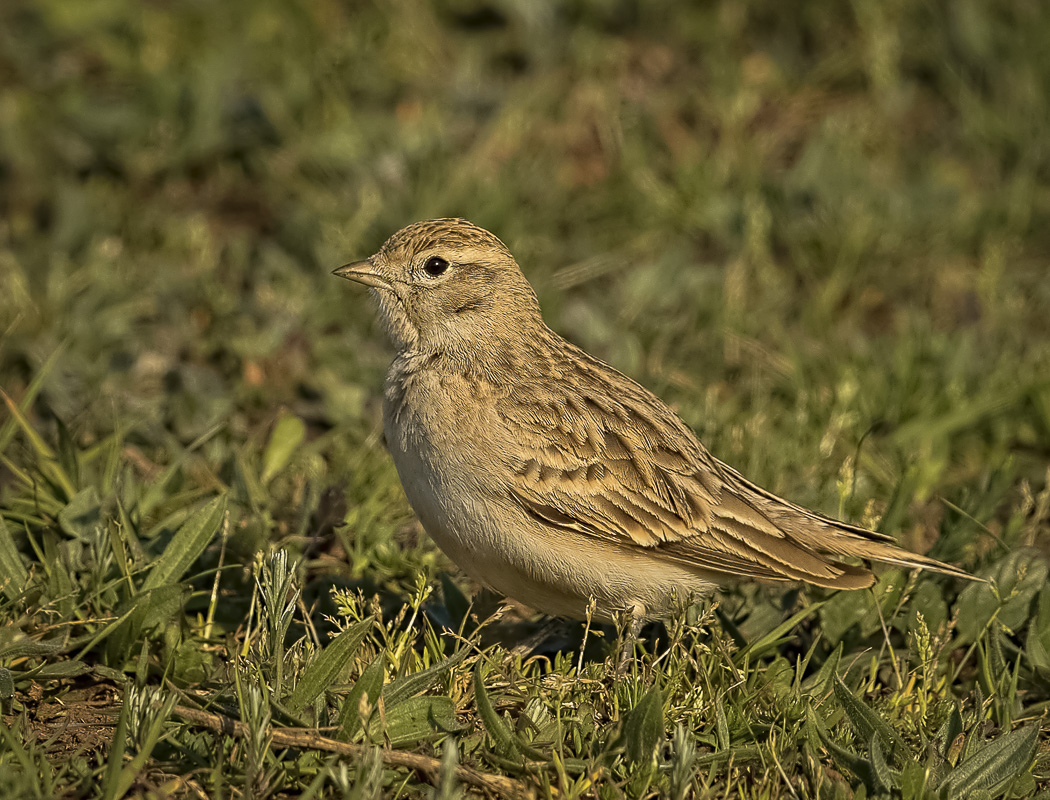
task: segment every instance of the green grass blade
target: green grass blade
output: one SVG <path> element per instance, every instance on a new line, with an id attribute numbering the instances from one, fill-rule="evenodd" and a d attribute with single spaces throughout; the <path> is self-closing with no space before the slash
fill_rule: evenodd
<path id="1" fill-rule="evenodd" d="M 870 741 L 873 736 L 877 736 L 883 745 L 890 750 L 891 758 L 899 762 L 907 748 L 902 739 L 885 720 L 859 699 L 837 675 L 834 684 L 834 695 L 845 711 L 859 738 L 863 741 Z"/>
<path id="2" fill-rule="evenodd" d="M 392 746 L 402 747 L 430 737 L 439 733 L 451 733 L 461 728 L 456 719 L 455 706 L 451 698 L 442 696 L 412 697 L 393 708 L 385 710 L 383 715 L 376 715 L 370 724 L 370 736 L 373 741 L 388 740 Z"/>
<path id="3" fill-rule="evenodd" d="M 473 680 L 476 706 L 485 730 L 492 739 L 498 752 L 505 756 L 519 760 L 523 759 L 523 753 L 517 741 L 498 714 L 493 705 L 484 686 L 483 665 L 485 660 L 479 659 L 475 666 Z"/>
<path id="4" fill-rule="evenodd" d="M 263 455 L 263 468 L 260 481 L 264 486 L 288 464 L 305 437 L 307 427 L 299 417 L 289 415 L 281 418 L 275 426 Z"/>
<path id="5" fill-rule="evenodd" d="M 102 800 L 118 800 L 124 794 L 118 790 L 126 750 L 128 734 L 128 722 L 130 714 L 130 705 L 126 690 L 110 748 L 100 796 Z"/>
<path id="6" fill-rule="evenodd" d="M 964 798 L 977 791 L 984 790 L 994 795 L 1030 767 L 1035 756 L 1039 733 L 1039 725 L 1031 725 L 1006 733 L 995 740 L 985 744 L 955 768 L 945 782 L 948 798 Z"/>
<path id="7" fill-rule="evenodd" d="M 149 760 L 163 732 L 167 721 L 175 704 L 176 697 L 170 696 L 165 699 L 163 703 L 153 709 L 149 719 L 150 724 L 132 760 L 124 766 L 115 782 L 115 791 L 114 798 L 124 797 L 131 788 Z"/>
<path id="8" fill-rule="evenodd" d="M 148 575 L 142 589 L 147 591 L 179 580 L 207 546 L 218 530 L 227 506 L 226 496 L 223 495 L 212 500 L 196 512 L 180 527 L 160 558 Z"/>
<path id="9" fill-rule="evenodd" d="M 11 422 L 16 423 L 25 435 L 32 449 L 36 452 L 41 473 L 63 491 L 67 499 L 73 497 L 76 492 L 73 482 L 62 468 L 54 451 L 43 439 L 25 416 L 22 409 L 0 388 L 0 397 L 7 407 L 12 417 Z"/>
<path id="10" fill-rule="evenodd" d="M 8 598 L 14 600 L 20 596 L 25 589 L 28 579 L 28 574 L 11 532 L 4 519 L 0 515 L 0 585 Z"/>
<path id="11" fill-rule="evenodd" d="M 335 639 L 331 641 L 305 671 L 287 701 L 287 705 L 290 711 L 297 713 L 312 702 L 327 688 L 331 686 L 339 672 L 343 669 L 372 627 L 374 620 L 369 617 L 340 633 Z"/>
<path id="12" fill-rule="evenodd" d="M 864 759 L 847 748 L 837 743 L 831 736 L 824 723 L 813 709 L 809 708 L 807 712 L 807 724 L 816 732 L 821 743 L 828 751 L 839 765 L 848 769 L 867 783 L 874 784 L 874 778 L 870 764 Z"/>
<path id="13" fill-rule="evenodd" d="M 57 364 L 59 359 L 66 349 L 66 343 L 62 343 L 52 351 L 46 360 L 35 372 L 23 395 L 20 407 L 23 412 L 30 408 L 42 388 L 44 383 Z M 5 452 L 21 424 L 18 416 L 13 415 L 11 419 L 0 429 L 0 453 Z M 8 395 L 4 394 L 5 400 Z"/>
<path id="14" fill-rule="evenodd" d="M 364 670 L 352 689 L 344 699 L 337 722 L 338 738 L 344 741 L 350 741 L 367 720 L 363 720 L 361 710 L 362 702 L 367 703 L 369 707 L 368 714 L 369 718 L 374 711 L 377 701 L 381 694 L 384 676 L 384 654 L 380 653 L 378 657 Z"/>
<path id="15" fill-rule="evenodd" d="M 403 676 L 391 682 L 384 688 L 382 697 L 387 708 L 391 708 L 400 702 L 408 698 L 427 690 L 442 677 L 448 674 L 465 659 L 470 652 L 469 648 L 462 648 L 451 657 L 425 670 Z"/>
<path id="16" fill-rule="evenodd" d="M 814 603 L 802 609 L 768 633 L 748 645 L 736 653 L 733 659 L 736 664 L 740 665 L 750 658 L 758 658 L 769 651 L 776 648 L 787 635 L 801 622 L 818 611 L 828 602 L 823 600 Z"/>
<path id="17" fill-rule="evenodd" d="M 153 482 L 139 501 L 136 509 L 140 515 L 147 515 L 162 502 L 170 498 L 171 492 L 168 487 L 173 478 L 181 471 L 190 455 L 225 428 L 223 424 L 216 424 L 207 430 L 184 448 L 180 447 L 177 453 L 163 473 Z"/>
<path id="18" fill-rule="evenodd" d="M 869 741 L 869 762 L 872 770 L 872 774 L 879 789 L 884 793 L 888 793 L 899 786 L 899 777 L 891 769 L 885 759 L 878 735 L 873 735 Z"/>

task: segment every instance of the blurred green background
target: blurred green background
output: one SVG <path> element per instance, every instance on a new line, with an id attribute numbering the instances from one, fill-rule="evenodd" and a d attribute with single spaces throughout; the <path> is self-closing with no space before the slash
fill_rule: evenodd
<path id="1" fill-rule="evenodd" d="M 800 503 L 897 533 L 905 546 L 981 570 L 1023 545 L 1047 552 L 1050 420 L 1050 4 L 1031 0 L 644 3 L 640 0 L 445 0 L 441 2 L 328 0 L 7 0 L 0 5 L 0 385 L 25 418 L 0 413 L 0 504 L 10 525 L 72 534 L 55 516 L 75 492 L 97 484 L 93 513 L 110 520 L 125 506 L 140 536 L 164 539 L 199 499 L 229 492 L 234 564 L 277 544 L 303 556 L 309 577 L 362 582 L 407 596 L 419 569 L 451 569 L 414 523 L 382 444 L 379 397 L 391 351 L 363 292 L 329 275 L 333 267 L 370 254 L 403 224 L 434 216 L 464 216 L 505 240 L 536 289 L 551 327 L 651 388 L 673 405 L 716 455 L 768 487 Z M 79 471 L 50 507 L 34 493 L 37 456 L 27 425 Z M 248 606 L 249 586 L 218 617 L 231 632 Z M 38 554 L 14 537 L 30 570 Z"/>
<path id="2" fill-rule="evenodd" d="M 827 506 L 828 484 L 867 428 L 878 422 L 878 456 L 861 477 L 885 485 L 909 462 L 922 462 L 921 493 L 977 484 L 1013 453 L 1039 478 L 1048 455 L 1050 348 L 1050 47 L 1050 15 L 1043 4 L 1028 2 L 683 3 L 589 2 L 147 2 L 41 0 L 3 4 L 0 121 L 1 386 L 16 400 L 45 359 L 64 345 L 36 411 L 58 415 L 83 440 L 123 425 L 141 432 L 143 452 L 166 434 L 188 443 L 219 420 L 226 427 L 203 452 L 218 462 L 223 450 L 265 430 L 282 407 L 338 435 L 315 468 L 335 484 L 378 423 L 376 400 L 389 351 L 362 294 L 328 276 L 343 261 L 370 254 L 394 230 L 419 218 L 458 215 L 491 229 L 509 244 L 538 292 L 550 325 L 667 397 L 725 460 L 803 501 Z"/>

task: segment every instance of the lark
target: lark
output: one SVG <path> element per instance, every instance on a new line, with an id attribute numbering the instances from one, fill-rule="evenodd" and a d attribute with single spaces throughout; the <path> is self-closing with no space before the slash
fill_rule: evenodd
<path id="1" fill-rule="evenodd" d="M 480 583 L 549 615 L 583 618 L 590 608 L 607 621 L 626 611 L 636 619 L 663 617 L 675 611 L 686 598 L 703 596 L 736 579 L 809 584 L 836 589 L 860 589 L 874 584 L 870 561 L 970 578 L 967 572 L 900 548 L 892 537 L 831 519 L 773 495 L 715 458 L 669 407 L 641 385 L 562 338 L 544 323 L 536 295 L 507 247 L 495 235 L 463 219 L 438 219 L 411 224 L 394 234 L 373 257 L 340 267 L 334 274 L 369 286 L 397 352 L 386 378 L 383 407 L 386 439 L 406 494 L 427 533 L 458 566 Z"/>

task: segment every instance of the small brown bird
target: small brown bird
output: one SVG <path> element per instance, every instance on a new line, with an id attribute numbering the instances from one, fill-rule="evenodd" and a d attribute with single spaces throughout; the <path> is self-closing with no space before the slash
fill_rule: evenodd
<path id="1" fill-rule="evenodd" d="M 372 258 L 342 266 L 334 274 L 368 285 L 398 352 L 386 378 L 384 409 L 386 438 L 407 496 L 427 532 L 453 561 L 482 584 L 548 614 L 583 618 L 592 599 L 600 620 L 628 610 L 636 619 L 665 616 L 689 597 L 706 594 L 736 578 L 809 583 L 828 588 L 855 589 L 871 586 L 875 578 L 867 568 L 841 562 L 840 558 L 880 562 L 971 578 L 959 569 L 901 549 L 891 537 L 830 519 L 774 496 L 711 455 L 673 411 L 647 389 L 562 338 L 544 324 L 535 294 L 506 246 L 494 235 L 460 218 L 417 222 L 395 233 Z"/>

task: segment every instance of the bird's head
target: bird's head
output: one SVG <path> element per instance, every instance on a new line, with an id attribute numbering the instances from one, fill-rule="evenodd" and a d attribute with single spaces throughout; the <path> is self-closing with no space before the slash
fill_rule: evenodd
<path id="1" fill-rule="evenodd" d="M 469 349 L 485 351 L 509 335 L 528 336 L 529 326 L 542 325 L 538 300 L 507 247 L 493 234 L 463 219 L 437 219 L 410 224 L 390 237 L 373 257 L 338 268 L 333 274 L 370 286 L 394 345 L 402 352 L 434 352 Z"/>

